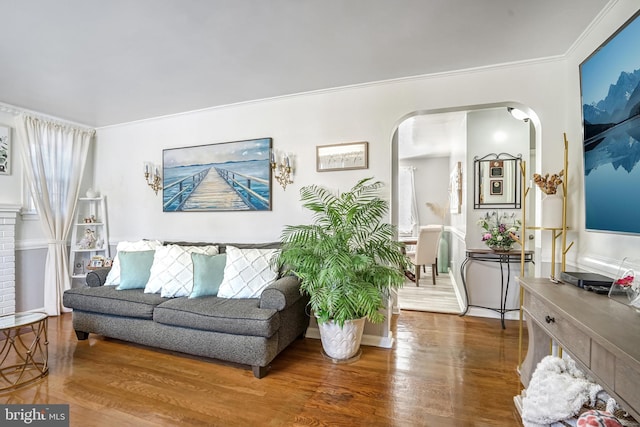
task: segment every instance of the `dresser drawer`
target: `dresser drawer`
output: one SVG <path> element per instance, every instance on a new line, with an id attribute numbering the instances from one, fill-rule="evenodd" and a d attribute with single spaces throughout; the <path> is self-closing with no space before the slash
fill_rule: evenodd
<path id="1" fill-rule="evenodd" d="M 563 344 L 564 349 L 582 362 L 586 367 L 590 367 L 590 337 L 575 327 L 572 323 L 557 312 L 550 308 L 541 300 L 529 293 L 525 293 L 524 307 L 529 316 L 536 320 L 547 332 L 550 335 Z"/>

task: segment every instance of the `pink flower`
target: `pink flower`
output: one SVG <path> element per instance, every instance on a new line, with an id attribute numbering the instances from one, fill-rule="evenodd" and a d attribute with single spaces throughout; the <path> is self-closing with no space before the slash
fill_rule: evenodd
<path id="1" fill-rule="evenodd" d="M 485 235 L 484 233 L 482 240 L 484 241 L 488 240 L 492 238 L 492 235 L 490 233 L 486 233 Z"/>
<path id="2" fill-rule="evenodd" d="M 623 287 L 627 287 L 632 285 L 634 280 L 634 276 L 628 275 L 615 281 L 615 285 L 616 284 Z"/>

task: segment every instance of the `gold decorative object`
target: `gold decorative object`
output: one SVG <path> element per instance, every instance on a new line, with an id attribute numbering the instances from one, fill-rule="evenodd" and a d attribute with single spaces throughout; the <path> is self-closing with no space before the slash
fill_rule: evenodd
<path id="1" fill-rule="evenodd" d="M 293 169 L 291 165 L 291 158 L 288 153 L 284 153 L 281 157 L 280 162 L 278 162 L 276 154 L 272 152 L 271 157 L 271 168 L 275 179 L 286 191 L 286 186 L 293 183 Z"/>
<path id="2" fill-rule="evenodd" d="M 159 173 L 159 169 L 158 166 L 154 166 L 147 163 L 145 163 L 144 168 L 144 176 L 147 183 L 152 189 L 157 196 L 159 190 L 162 189 L 161 182 L 161 177 Z"/>

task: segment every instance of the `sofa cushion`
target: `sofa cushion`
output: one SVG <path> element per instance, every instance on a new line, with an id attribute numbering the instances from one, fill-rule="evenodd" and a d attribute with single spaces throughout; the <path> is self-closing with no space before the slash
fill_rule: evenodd
<path id="1" fill-rule="evenodd" d="M 158 294 L 145 294 L 142 289 L 118 290 L 113 286 L 102 286 L 100 287 L 91 287 L 73 288 L 64 292 L 63 297 L 63 303 L 65 307 L 72 308 L 77 310 L 122 316 L 126 316 L 152 320 L 153 316 L 153 310 L 159 304 L 167 300 L 167 298 L 163 298 Z"/>
<path id="2" fill-rule="evenodd" d="M 206 296 L 192 299 L 184 298 L 171 299 L 157 306 L 154 311 L 153 320 L 159 323 L 203 330 L 242 335 L 248 335 L 264 337 L 270 337 L 276 333 L 280 326 L 280 318 L 276 309 L 259 309 L 259 299 L 230 299 Z"/>
<path id="3" fill-rule="evenodd" d="M 156 247 L 161 246 L 161 242 L 156 240 L 142 240 L 138 241 L 125 241 L 119 242 L 116 248 L 117 252 L 122 251 L 139 251 L 154 250 Z M 113 261 L 112 266 L 106 278 L 105 285 L 119 285 L 120 281 L 120 265 L 118 257 L 116 256 Z"/>
<path id="4" fill-rule="evenodd" d="M 154 258 L 155 250 L 147 251 L 132 251 L 134 252 L 122 251 L 118 252 L 117 256 L 120 262 L 120 283 L 117 287 L 116 290 L 139 289 L 144 289 L 150 276 L 150 271 Z"/>
<path id="5" fill-rule="evenodd" d="M 199 253 L 209 255 L 213 255 L 218 254 L 218 247 L 214 245 L 204 246 L 189 246 L 169 245 L 156 248 L 156 250 L 149 280 L 145 287 L 145 293 L 160 293 L 164 297 L 175 297 L 188 296 L 191 292 L 193 285 L 193 266 L 191 256 L 192 253 Z"/>
<path id="6" fill-rule="evenodd" d="M 188 298 L 196 298 L 206 296 L 216 296 L 218 292 L 219 287 L 222 282 L 224 275 L 224 270 L 226 263 L 226 254 L 221 254 L 212 256 L 196 253 L 192 253 L 193 271 L 194 278 L 192 291 Z"/>
<path id="7" fill-rule="evenodd" d="M 277 251 L 276 249 L 242 249 L 227 245 L 226 249 L 227 259 L 224 274 L 224 278 L 218 292 L 218 297 L 229 298 L 259 298 L 263 290 L 277 279 L 278 272 L 272 268 L 270 261 Z"/>

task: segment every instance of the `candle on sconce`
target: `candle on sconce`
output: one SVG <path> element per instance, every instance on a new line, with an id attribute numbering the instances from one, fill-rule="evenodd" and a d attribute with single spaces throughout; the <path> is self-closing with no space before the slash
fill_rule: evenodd
<path id="1" fill-rule="evenodd" d="M 148 163 L 145 162 L 144 165 L 144 174 L 147 175 L 148 175 L 149 171 L 149 167 Z"/>
<path id="2" fill-rule="evenodd" d="M 290 167 L 290 159 L 288 154 L 289 153 L 285 154 L 286 166 L 289 167 Z"/>
<path id="3" fill-rule="evenodd" d="M 158 166 L 155 166 L 155 176 L 158 177 L 159 175 L 159 170 Z"/>

